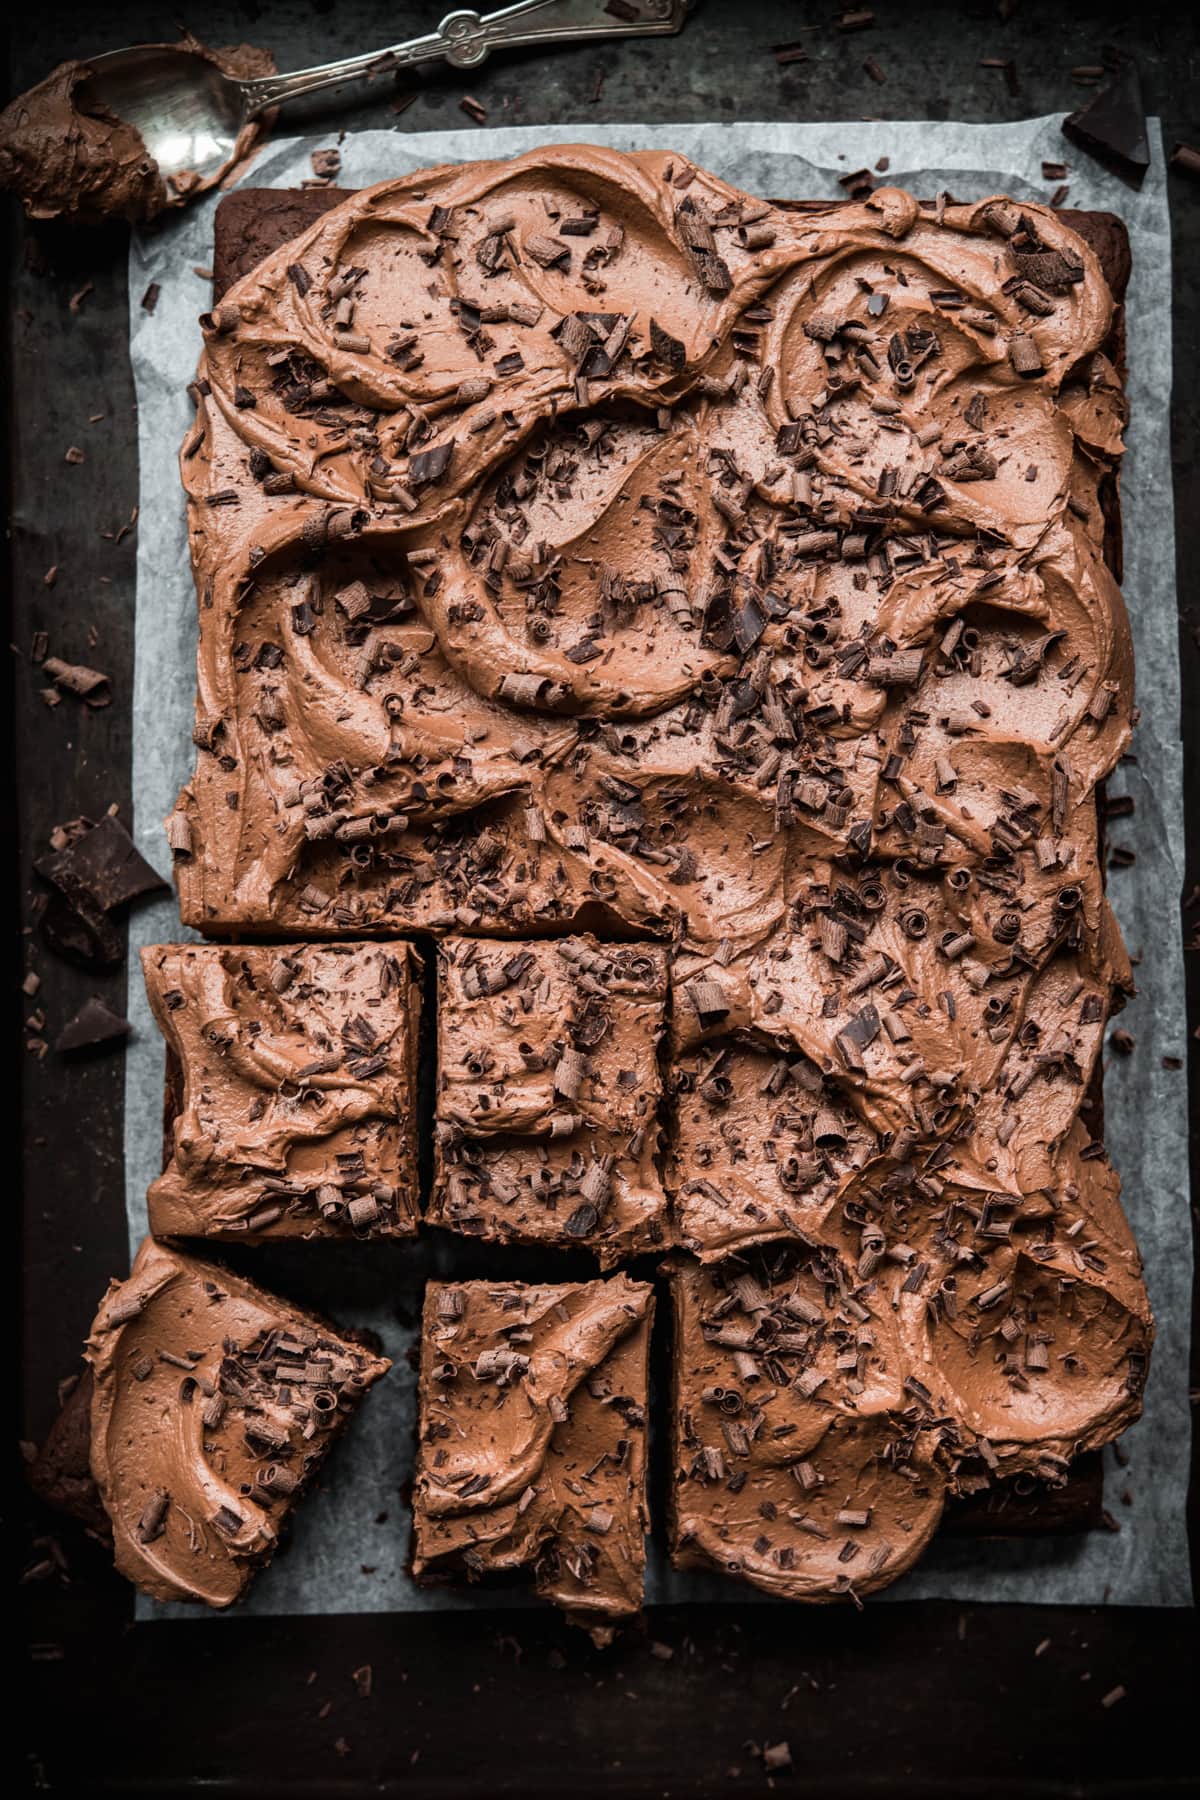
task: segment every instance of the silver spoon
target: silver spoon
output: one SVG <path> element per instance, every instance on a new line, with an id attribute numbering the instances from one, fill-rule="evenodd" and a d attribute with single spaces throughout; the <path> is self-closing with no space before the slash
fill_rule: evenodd
<path id="1" fill-rule="evenodd" d="M 94 99 L 137 128 L 165 179 L 195 170 L 203 179 L 214 175 L 233 157 L 239 134 L 249 121 L 285 101 L 358 79 L 441 58 L 462 69 L 479 67 L 493 49 L 545 43 L 573 43 L 601 37 L 676 33 L 684 22 L 688 0 L 640 0 L 623 6 L 615 0 L 522 0 L 483 16 L 469 9 L 449 13 L 434 32 L 380 51 L 292 73 L 253 79 L 232 79 L 195 52 L 158 46 L 136 46 L 89 58 L 90 74 L 80 91 L 84 105 Z"/>

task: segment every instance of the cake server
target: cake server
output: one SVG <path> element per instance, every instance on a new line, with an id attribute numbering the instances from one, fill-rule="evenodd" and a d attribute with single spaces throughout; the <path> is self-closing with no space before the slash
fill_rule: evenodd
<path id="1" fill-rule="evenodd" d="M 213 175 L 234 157 L 239 135 L 249 121 L 289 100 L 360 79 L 386 75 L 402 68 L 441 59 L 460 69 L 476 69 L 494 49 L 547 44 L 570 44 L 608 37 L 677 33 L 684 22 L 688 0 L 531 0 L 522 0 L 486 14 L 461 9 L 448 14 L 435 31 L 381 50 L 291 73 L 252 79 L 233 79 L 190 50 L 156 46 L 135 46 L 89 58 L 90 75 L 80 91 L 137 128 L 165 179 L 195 171 L 202 179 Z"/>

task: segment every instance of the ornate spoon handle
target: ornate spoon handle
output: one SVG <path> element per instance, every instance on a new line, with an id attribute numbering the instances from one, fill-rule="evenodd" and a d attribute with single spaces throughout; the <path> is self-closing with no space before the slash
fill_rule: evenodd
<path id="1" fill-rule="evenodd" d="M 621 5 L 618 0 L 523 0 L 483 16 L 469 9 L 449 13 L 434 32 L 379 51 L 296 72 L 238 82 L 247 119 L 285 101 L 354 80 L 437 59 L 445 59 L 457 68 L 473 68 L 482 64 L 493 49 L 545 43 L 573 43 L 602 37 L 671 34 L 681 29 L 687 11 L 686 0 L 640 0 Z"/>

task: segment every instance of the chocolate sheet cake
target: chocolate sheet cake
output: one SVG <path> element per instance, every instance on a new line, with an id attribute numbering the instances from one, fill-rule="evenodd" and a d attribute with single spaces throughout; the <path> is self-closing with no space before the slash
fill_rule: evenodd
<path id="1" fill-rule="evenodd" d="M 717 1567 L 793 1599 L 859 1598 L 911 1567 L 950 1508 L 976 1529 L 1023 1527 L 1026 1488 L 1065 1482 L 1078 1456 L 1093 1517 L 1096 1450 L 1137 1417 L 1154 1326 L 1098 1127 L 1099 1048 L 1130 971 L 1104 892 L 1096 794 L 1128 742 L 1134 703 L 1128 626 L 1119 589 L 1124 237 L 1118 222 L 1004 200 L 923 203 L 892 187 L 833 207 L 753 200 L 677 157 L 569 147 L 422 174 L 357 194 L 231 195 L 218 214 L 217 285 L 182 463 L 200 610 L 196 772 L 167 824 L 185 921 L 217 942 L 152 954 L 222 972 L 220 1004 L 260 1061 L 258 989 L 282 956 L 369 955 L 368 940 L 424 932 L 440 940 L 433 1222 L 510 1245 L 513 1281 L 430 1285 L 422 1344 L 415 1574 L 476 1576 L 529 1566 L 541 1591 L 604 1627 L 640 1603 L 645 1355 L 653 1293 L 624 1276 L 562 1288 L 523 1284 L 520 1244 L 585 1245 L 603 1265 L 672 1245 L 672 1551 L 681 1566 Z M 223 1128 L 193 1169 L 176 1155 L 153 1196 L 155 1229 L 224 1228 L 255 1235 L 316 1226 L 308 1196 L 253 1193 L 256 1147 L 230 1157 Z M 232 1075 L 204 1003 L 179 1046 L 216 1092 Z M 167 1032 L 178 976 L 150 970 Z M 411 1199 L 371 1228 L 411 1229 Z"/>
<path id="2" fill-rule="evenodd" d="M 388 1371 L 388 1361 L 338 1336 L 320 1321 L 222 1269 L 147 1238 L 126 1281 L 110 1283 L 86 1344 L 93 1380 L 90 1410 L 90 1465 L 112 1527 L 117 1568 L 145 1592 L 158 1599 L 200 1601 L 219 1608 L 234 1602 L 278 1546 L 283 1523 L 369 1387 Z"/>
<path id="3" fill-rule="evenodd" d="M 147 992 L 177 1069 L 166 1168 L 148 1191 L 150 1223 L 155 1234 L 252 1240 L 279 1237 L 407 1236 L 416 1231 L 416 1071 L 420 960 L 409 944 L 151 946 L 141 953 Z"/>
<path id="4" fill-rule="evenodd" d="M 645 1489 L 648 1358 L 654 1289 L 620 1274 L 604 1281 L 530 1287 L 518 1282 L 430 1283 L 426 1291 L 420 1368 L 418 1461 L 414 1486 L 414 1576 L 423 1583 L 451 1577 L 478 1579 L 531 1569 L 537 1590 L 605 1643 L 617 1622 L 641 1611 L 647 1523 Z"/>

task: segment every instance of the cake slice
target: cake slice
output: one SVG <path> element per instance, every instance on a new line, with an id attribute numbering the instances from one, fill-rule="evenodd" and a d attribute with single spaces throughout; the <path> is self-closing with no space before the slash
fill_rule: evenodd
<path id="1" fill-rule="evenodd" d="M 606 1267 L 625 1257 L 668 1242 L 667 1204 L 657 1167 L 661 1082 L 656 1050 L 666 1022 L 667 976 L 665 951 L 658 946 L 603 944 L 588 936 L 514 945 L 451 938 L 439 949 L 437 1171 L 428 1220 L 465 1234 L 499 1241 L 592 1247 Z"/>
<path id="2" fill-rule="evenodd" d="M 531 1573 L 536 1589 L 604 1643 L 618 1622 L 637 1614 L 642 1606 L 647 1518 L 645 1493 L 647 1369 L 654 1290 L 624 1276 L 570 1285 L 527 1285 L 516 1282 L 429 1283 L 425 1295 L 419 1385 L 419 1437 L 414 1494 L 414 1577 L 421 1582 Z"/>
<path id="3" fill-rule="evenodd" d="M 224 1270 L 147 1238 L 126 1281 L 112 1281 L 92 1326 L 85 1353 L 93 1374 L 90 1420 L 91 1468 L 112 1527 L 116 1566 L 136 1586 L 155 1599 L 197 1601 L 222 1609 L 237 1600 L 278 1547 L 286 1520 L 366 1392 L 391 1367 L 387 1360 L 338 1335 L 326 1323 Z"/>
<path id="4" fill-rule="evenodd" d="M 148 1192 L 150 1224 L 155 1234 L 254 1241 L 272 1238 L 396 1237 L 417 1231 L 416 1070 L 420 959 L 410 945 L 399 942 L 277 946 L 157 945 L 141 952 L 148 997 L 169 1049 L 167 1164 Z"/>
<path id="5" fill-rule="evenodd" d="M 828 1249 L 797 1246 L 760 1251 L 710 1267 L 682 1260 L 672 1270 L 674 1340 L 672 1429 L 671 1548 L 676 1567 L 717 1570 L 784 1598 L 817 1602 L 867 1594 L 895 1580 L 919 1559 L 941 1522 L 948 1484 L 940 1421 L 918 1416 L 905 1386 L 911 1363 L 884 1295 L 862 1298 L 840 1291 L 836 1256 Z"/>
<path id="6" fill-rule="evenodd" d="M 1115 1176 L 1098 1166 L 1087 1211 L 1081 1205 L 1078 1129 L 1067 1147 L 1073 1179 L 1018 1218 L 1002 1194 L 985 1204 L 952 1177 L 920 1193 L 863 1185 L 824 1223 L 821 1240 L 765 1245 L 711 1264 L 680 1258 L 671 1266 L 674 1319 L 672 1549 L 676 1566 L 717 1568 L 787 1598 L 822 1601 L 873 1592 L 911 1568 L 939 1525 L 948 1499 L 974 1495 L 974 1531 L 1007 1529 L 1003 1504 L 990 1516 L 977 1502 L 985 1486 L 1012 1495 L 1013 1481 L 1063 1484 L 1074 1460 L 1119 1436 L 1139 1415 L 1153 1328 L 1135 1248 L 1118 1204 Z M 1047 1529 L 1056 1529 L 1064 1517 L 1051 1502 Z"/>

